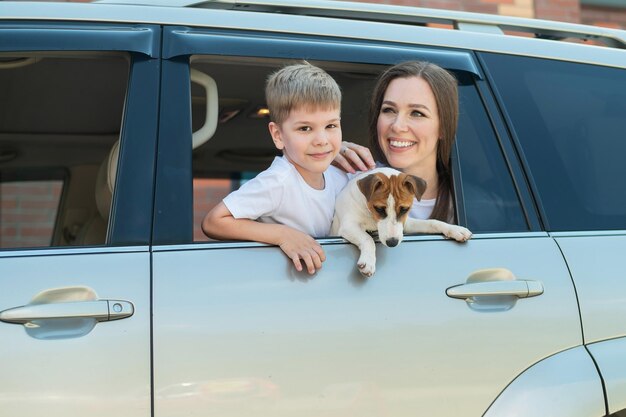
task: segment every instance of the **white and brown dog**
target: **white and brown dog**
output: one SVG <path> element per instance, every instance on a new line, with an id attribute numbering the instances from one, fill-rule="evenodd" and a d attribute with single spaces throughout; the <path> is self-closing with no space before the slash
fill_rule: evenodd
<path id="1" fill-rule="evenodd" d="M 421 220 L 407 217 L 415 198 L 420 199 L 426 188 L 426 182 L 421 178 L 403 173 L 391 168 L 378 168 L 355 176 L 337 196 L 334 216 L 331 228 L 331 235 L 339 235 L 358 247 L 361 253 L 357 263 L 359 271 L 366 277 L 374 275 L 376 261 L 375 242 L 367 231 L 377 231 L 380 242 L 389 247 L 395 247 L 402 241 L 404 232 L 411 233 L 440 233 L 459 242 L 467 241 L 472 235 L 468 229 L 433 219 Z"/>

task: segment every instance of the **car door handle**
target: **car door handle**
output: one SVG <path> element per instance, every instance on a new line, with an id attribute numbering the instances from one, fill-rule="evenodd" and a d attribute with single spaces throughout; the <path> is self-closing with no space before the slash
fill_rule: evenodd
<path id="1" fill-rule="evenodd" d="M 0 321 L 18 324 L 26 324 L 36 320 L 53 319 L 86 318 L 94 319 L 99 322 L 122 319 L 133 315 L 134 311 L 134 307 L 131 302 L 120 300 L 94 300 L 92 301 L 85 301 L 63 302 L 43 304 L 32 304 L 8 309 L 0 312 Z"/>
<path id="2" fill-rule="evenodd" d="M 451 287 L 446 290 L 446 294 L 450 297 L 460 299 L 467 299 L 473 297 L 496 296 L 515 296 L 519 298 L 526 298 L 541 295 L 544 291 L 543 285 L 540 281 L 524 280 L 515 280 L 513 281 L 500 281 L 474 282 Z"/>

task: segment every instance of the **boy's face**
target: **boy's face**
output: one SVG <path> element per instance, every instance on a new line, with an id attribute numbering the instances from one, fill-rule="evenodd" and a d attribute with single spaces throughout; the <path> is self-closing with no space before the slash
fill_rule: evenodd
<path id="1" fill-rule="evenodd" d="M 276 148 L 283 150 L 284 155 L 295 167 L 309 185 L 317 187 L 322 179 L 322 174 L 328 167 L 340 150 L 342 135 L 340 123 L 340 109 L 323 110 L 316 108 L 303 107 L 291 111 L 286 119 L 280 124 L 269 122 L 269 129 Z"/>

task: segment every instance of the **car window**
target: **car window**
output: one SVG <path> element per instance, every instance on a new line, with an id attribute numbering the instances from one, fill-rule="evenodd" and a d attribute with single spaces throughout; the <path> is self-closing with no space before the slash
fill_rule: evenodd
<path id="1" fill-rule="evenodd" d="M 626 82 L 626 70 L 567 62 L 493 54 L 482 54 L 496 87 L 501 102 L 512 124 L 517 142 L 525 160 L 539 201 L 544 223 L 548 229 L 553 231 L 626 229 L 626 198 L 621 181 L 626 175 L 626 166 L 623 162 L 623 156 L 626 152 Z"/>
<path id="2" fill-rule="evenodd" d="M 236 190 L 242 181 L 267 168 L 278 153 L 273 145 L 267 127 L 268 119 L 265 113 L 264 84 L 268 75 L 289 62 L 281 59 L 256 59 L 241 57 L 228 57 L 199 56 L 192 59 L 192 71 L 198 71 L 214 79 L 217 85 L 219 109 L 216 130 L 210 139 L 193 150 L 194 191 L 194 241 L 206 240 L 199 226 L 205 214 L 231 191 Z M 489 121 L 471 75 L 459 71 L 460 111 L 458 135 L 459 166 L 462 180 L 457 186 L 461 188 L 465 210 L 463 221 L 475 232 L 503 232 L 528 230 L 518 197 L 493 128 Z M 337 80 L 342 90 L 342 129 L 343 139 L 367 145 L 367 115 L 371 92 L 377 75 L 388 66 L 382 65 L 362 65 L 320 61 L 312 62 L 323 68 Z M 201 130 L 207 121 L 205 89 L 191 82 L 192 126 L 194 132 Z"/>
<path id="3" fill-rule="evenodd" d="M 468 76 L 458 74 L 459 84 L 459 124 L 457 132 L 457 144 L 462 193 L 467 227 L 475 233 L 484 232 L 511 232 L 528 231 L 528 226 L 519 199 L 492 125 L 488 118 L 475 86 Z"/>
<path id="4" fill-rule="evenodd" d="M 128 60 L 124 55 L 107 53 L 58 53 L 50 52 L 45 54 L 15 53 L 0 56 L 0 158 L 1 248 L 13 248 L 100 245 L 105 243 L 117 165 L 117 152 L 128 77 Z"/>

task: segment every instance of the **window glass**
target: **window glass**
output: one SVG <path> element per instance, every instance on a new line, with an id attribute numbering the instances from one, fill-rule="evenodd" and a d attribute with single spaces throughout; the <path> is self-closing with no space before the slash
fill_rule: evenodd
<path id="1" fill-rule="evenodd" d="M 49 246 L 51 244 L 63 185 L 62 181 L 14 181 L 0 183 L 0 248 Z"/>
<path id="2" fill-rule="evenodd" d="M 484 58 L 513 127 L 539 198 L 547 228 L 554 231 L 626 229 L 626 194 L 623 189 L 622 178 L 626 177 L 626 165 L 623 161 L 626 147 L 626 70 L 589 65 L 495 54 L 484 54 Z"/>
<path id="3" fill-rule="evenodd" d="M 467 222 L 467 227 L 475 233 L 482 232 L 506 232 L 527 231 L 528 227 L 515 188 L 493 128 L 488 118 L 475 86 L 459 74 L 460 85 L 459 90 L 459 124 L 457 132 L 457 143 L 465 211 Z"/>
<path id="4" fill-rule="evenodd" d="M 128 61 L 125 55 L 106 53 L 51 53 L 45 56 L 38 54 L 0 54 L 0 174 L 1 226 L 0 248 L 97 245 L 105 244 L 117 162 L 117 149 L 128 77 Z"/>

